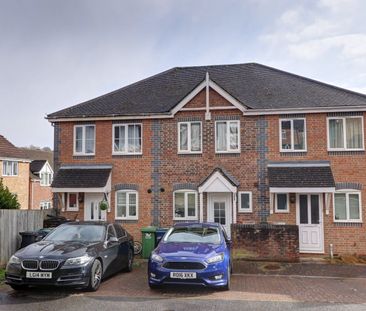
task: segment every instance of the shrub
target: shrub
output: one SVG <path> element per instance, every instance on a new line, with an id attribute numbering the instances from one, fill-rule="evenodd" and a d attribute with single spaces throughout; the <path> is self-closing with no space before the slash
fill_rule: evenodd
<path id="1" fill-rule="evenodd" d="M 20 207 L 20 205 L 17 198 L 17 195 L 10 192 L 7 186 L 4 186 L 4 185 L 1 179 L 0 180 L 0 209 L 19 209 Z"/>

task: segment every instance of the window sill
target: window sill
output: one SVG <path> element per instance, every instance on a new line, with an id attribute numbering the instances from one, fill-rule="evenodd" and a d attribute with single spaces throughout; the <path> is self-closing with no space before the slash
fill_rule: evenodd
<path id="1" fill-rule="evenodd" d="M 2 175 L 2 177 L 17 177 L 20 175 Z"/>
<path id="2" fill-rule="evenodd" d="M 275 213 L 283 214 L 287 214 L 291 212 L 288 210 L 275 210 Z"/>
<path id="3" fill-rule="evenodd" d="M 364 222 L 361 220 L 353 220 L 355 221 L 351 220 L 334 220 L 334 223 L 338 223 L 339 225 L 339 223 L 354 224 L 361 224 Z"/>
<path id="4" fill-rule="evenodd" d="M 307 153 L 307 150 L 295 150 L 281 149 L 280 152 L 283 153 Z"/>
<path id="5" fill-rule="evenodd" d="M 177 218 L 173 217 L 173 220 L 176 221 L 198 221 L 198 217 L 196 218 Z"/>
<path id="6" fill-rule="evenodd" d="M 73 156 L 76 157 L 82 157 L 95 156 L 95 153 L 74 153 Z"/>
<path id="7" fill-rule="evenodd" d="M 238 210 L 238 213 L 249 214 L 253 212 L 252 210 Z"/>
<path id="8" fill-rule="evenodd" d="M 124 152 L 112 152 L 112 156 L 139 156 L 144 154 L 141 152 L 132 153 Z"/>
<path id="9" fill-rule="evenodd" d="M 237 151 L 215 151 L 216 154 L 239 154 L 242 152 L 239 150 Z"/>
<path id="10" fill-rule="evenodd" d="M 137 221 L 138 219 L 138 217 L 123 217 L 125 218 L 121 217 L 115 217 L 115 220 L 128 221 L 128 220 Z"/>
<path id="11" fill-rule="evenodd" d="M 200 155 L 203 153 L 201 152 L 186 152 L 180 151 L 176 154 L 181 155 Z"/>
<path id="12" fill-rule="evenodd" d="M 66 212 L 77 212 L 80 210 L 78 209 L 74 209 L 68 208 L 67 207 Z"/>

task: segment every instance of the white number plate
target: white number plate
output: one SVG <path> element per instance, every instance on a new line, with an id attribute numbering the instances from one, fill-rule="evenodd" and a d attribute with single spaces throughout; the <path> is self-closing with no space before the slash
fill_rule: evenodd
<path id="1" fill-rule="evenodd" d="M 170 272 L 170 276 L 171 278 L 188 279 L 196 279 L 196 272 Z"/>
<path id="2" fill-rule="evenodd" d="M 27 278 L 44 279 L 51 279 L 52 277 L 52 273 L 50 272 L 32 272 L 28 271 L 26 272 L 26 276 Z"/>

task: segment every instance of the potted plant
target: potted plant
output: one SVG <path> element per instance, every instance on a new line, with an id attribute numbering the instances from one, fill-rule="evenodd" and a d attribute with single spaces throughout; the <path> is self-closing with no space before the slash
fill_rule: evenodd
<path id="1" fill-rule="evenodd" d="M 108 202 L 105 200 L 104 200 L 100 202 L 99 205 L 100 210 L 104 211 L 108 209 Z"/>

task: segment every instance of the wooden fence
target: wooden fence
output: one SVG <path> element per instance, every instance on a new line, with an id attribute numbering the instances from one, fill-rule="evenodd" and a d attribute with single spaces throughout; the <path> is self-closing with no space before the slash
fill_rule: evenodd
<path id="1" fill-rule="evenodd" d="M 43 221 L 47 214 L 51 214 L 53 212 L 50 210 L 4 210 L 0 209 L 0 266 L 4 266 L 10 258 L 20 246 L 21 238 L 18 232 L 31 231 L 36 231 L 43 227 Z"/>

